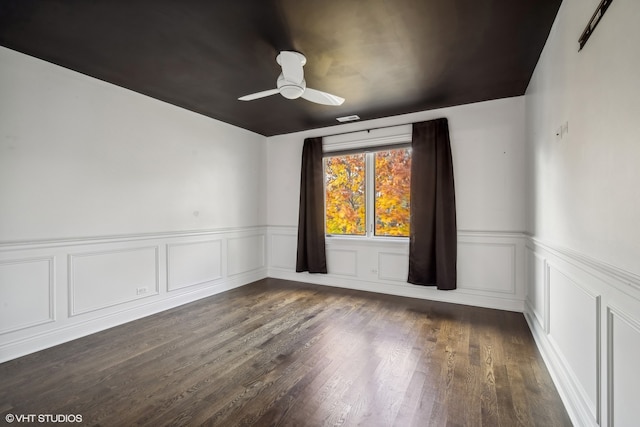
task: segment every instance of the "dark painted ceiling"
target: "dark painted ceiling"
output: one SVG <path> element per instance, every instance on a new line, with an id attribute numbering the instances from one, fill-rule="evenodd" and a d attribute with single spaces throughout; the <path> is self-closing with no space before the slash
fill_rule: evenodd
<path id="1" fill-rule="evenodd" d="M 22 52 L 231 124 L 268 136 L 337 124 L 335 117 L 358 114 L 363 120 L 524 94 L 562 0 L 155 0 L 0 0 L 0 45 Z M 237 101 L 240 96 L 274 87 L 281 69 L 274 59 L 280 50 L 296 50 L 306 55 L 305 77 L 308 86 L 347 98 L 342 107 L 318 105 L 302 99 L 288 100 L 278 95 L 249 102 Z"/>

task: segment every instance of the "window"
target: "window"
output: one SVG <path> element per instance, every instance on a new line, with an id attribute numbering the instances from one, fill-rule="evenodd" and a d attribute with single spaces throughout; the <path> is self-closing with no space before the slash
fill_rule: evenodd
<path id="1" fill-rule="evenodd" d="M 411 147 L 402 147 L 369 152 L 360 152 L 351 154 L 333 155 L 324 158 L 325 184 L 325 230 L 328 235 L 379 236 L 409 237 Z"/>

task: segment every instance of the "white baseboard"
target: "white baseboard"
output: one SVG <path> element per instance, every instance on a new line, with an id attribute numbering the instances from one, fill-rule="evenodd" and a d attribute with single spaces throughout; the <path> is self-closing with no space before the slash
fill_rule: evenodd
<path id="1" fill-rule="evenodd" d="M 592 422 L 583 404 L 577 404 L 582 400 L 574 388 L 566 385 L 572 383 L 567 373 L 551 345 L 546 337 L 545 331 L 540 327 L 530 309 L 526 307 L 524 315 L 535 342 L 541 354 L 557 390 L 574 425 L 581 426 L 597 425 Z"/>
<path id="2" fill-rule="evenodd" d="M 146 303 L 114 313 L 50 329 L 44 332 L 9 342 L 3 342 L 0 346 L 0 363 L 64 343 L 145 317 L 227 291 L 266 278 L 266 269 L 260 269 L 247 274 L 235 276 L 231 279 L 216 283 L 196 291 L 189 292 Z"/>
<path id="3" fill-rule="evenodd" d="M 524 301 L 514 299 L 475 294 L 465 291 L 458 290 L 446 291 L 438 290 L 433 287 L 408 284 L 397 284 L 369 281 L 327 274 L 320 274 L 298 273 L 287 270 L 270 268 L 268 272 L 268 277 L 315 284 L 391 295 L 451 303 L 519 312 L 524 311 Z"/>
<path id="4" fill-rule="evenodd" d="M 419 286 L 407 283 L 408 267 L 408 239 L 361 239 L 333 237 L 327 239 L 327 259 L 329 275 L 318 275 L 295 272 L 297 228 L 289 226 L 268 226 L 268 275 L 271 277 L 408 297 L 520 312 L 524 311 L 525 290 L 524 283 L 524 252 L 526 237 L 523 233 L 482 230 L 478 231 L 458 230 L 458 289 L 451 291 L 441 291 L 429 286 Z"/>

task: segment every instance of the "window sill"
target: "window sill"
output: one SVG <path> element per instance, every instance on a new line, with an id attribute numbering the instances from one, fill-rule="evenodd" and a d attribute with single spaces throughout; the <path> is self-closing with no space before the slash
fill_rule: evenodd
<path id="1" fill-rule="evenodd" d="M 337 244 L 355 244 L 367 246 L 384 246 L 388 245 L 393 246 L 409 246 L 409 237 L 390 237 L 374 236 L 370 237 L 362 236 L 353 236 L 331 235 L 325 235 L 325 242 L 328 244 L 336 243 Z"/>

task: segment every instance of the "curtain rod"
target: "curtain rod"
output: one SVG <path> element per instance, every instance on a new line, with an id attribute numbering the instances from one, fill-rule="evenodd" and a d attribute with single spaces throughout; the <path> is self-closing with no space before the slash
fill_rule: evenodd
<path id="1" fill-rule="evenodd" d="M 365 132 L 369 133 L 374 130 L 384 129 L 389 128 L 401 126 L 411 125 L 414 123 L 412 122 L 409 123 L 405 123 L 393 125 L 383 126 L 374 127 L 358 130 L 353 131 L 349 131 L 338 133 L 326 135 L 322 135 L 320 136 L 324 138 L 344 135 L 361 132 Z"/>

